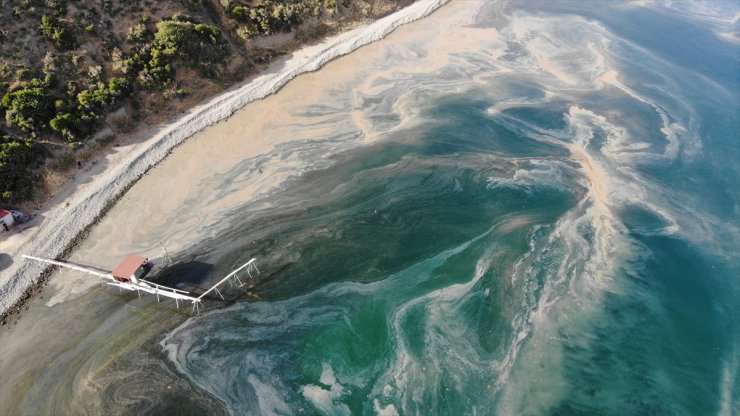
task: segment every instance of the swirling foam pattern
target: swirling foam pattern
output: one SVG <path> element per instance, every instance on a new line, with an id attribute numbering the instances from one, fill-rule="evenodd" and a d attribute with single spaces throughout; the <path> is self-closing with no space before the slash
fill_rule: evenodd
<path id="1" fill-rule="evenodd" d="M 356 76 L 329 90 L 336 106 L 309 105 L 302 116 L 343 126 L 343 116 L 361 133 L 363 139 L 332 159 L 330 165 L 302 176 L 269 198 L 270 208 L 255 215 L 234 213 L 228 229 L 216 252 L 233 253 L 235 241 L 256 239 L 275 275 L 260 285 L 266 301 L 237 305 L 184 323 L 161 343 L 178 369 L 237 413 L 285 414 L 302 410 L 330 414 L 730 414 L 737 411 L 738 187 L 737 46 L 720 33 L 737 32 L 736 21 L 724 22 L 705 8 L 696 20 L 682 7 L 651 3 L 543 2 L 480 4 L 459 1 L 425 22 L 388 39 L 358 60 Z M 697 36 L 703 42 L 701 53 L 733 67 L 716 71 L 714 64 L 691 61 Z M 639 26 L 631 19 L 654 17 L 655 27 Z"/>

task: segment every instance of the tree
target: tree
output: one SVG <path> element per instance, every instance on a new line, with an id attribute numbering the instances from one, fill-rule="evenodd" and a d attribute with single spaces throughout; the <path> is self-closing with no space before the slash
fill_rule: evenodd
<path id="1" fill-rule="evenodd" d="M 109 79 L 107 85 L 102 82 L 98 82 L 94 88 L 81 91 L 77 96 L 78 103 L 82 107 L 89 110 L 100 110 L 112 105 L 116 99 L 128 93 L 129 87 L 128 81 L 124 78 L 115 77 Z"/>
<path id="2" fill-rule="evenodd" d="M 129 28 L 127 37 L 127 41 L 134 43 L 143 43 L 146 39 L 149 33 L 146 28 L 146 26 L 142 23 L 141 23 Z"/>
<path id="3" fill-rule="evenodd" d="M 247 32 L 256 35 L 267 35 L 277 32 L 288 32 L 303 22 L 302 15 L 307 14 L 317 16 L 320 12 L 319 2 L 295 3 L 285 3 L 272 0 L 264 0 L 257 3 L 249 9 L 249 12 L 236 13 L 236 7 L 233 8 L 231 16 L 247 23 Z M 325 8 L 336 8 L 336 4 L 335 0 L 326 0 Z"/>
<path id="4" fill-rule="evenodd" d="M 111 97 L 116 98 L 126 95 L 129 91 L 130 87 L 129 83 L 127 79 L 122 77 L 113 77 L 108 80 L 108 91 Z"/>
<path id="5" fill-rule="evenodd" d="M 6 119 L 9 125 L 14 125 L 26 131 L 36 131 L 37 127 L 44 125 L 53 116 L 52 99 L 48 95 L 43 87 L 32 87 L 18 90 L 7 93 L 2 99 L 1 104 L 6 110 Z"/>
<path id="6" fill-rule="evenodd" d="M 35 177 L 31 169 L 43 159 L 43 153 L 39 146 L 30 141 L 20 139 L 6 135 L 0 135 L 0 200 L 5 204 L 11 204 L 28 199 L 32 196 L 34 187 Z"/>
<path id="7" fill-rule="evenodd" d="M 199 23 L 194 25 L 194 30 L 198 35 L 202 39 L 209 39 L 210 43 L 215 45 L 220 37 L 221 33 L 219 29 L 216 26 Z"/>
<path id="8" fill-rule="evenodd" d="M 60 113 L 50 121 L 50 127 L 59 134 L 70 143 L 76 139 L 79 132 L 78 128 L 80 121 L 77 117 L 70 113 Z"/>
<path id="9" fill-rule="evenodd" d="M 189 22 L 184 22 L 171 20 L 168 20 L 157 23 L 157 31 L 154 36 L 154 42 L 157 48 L 161 50 L 163 54 L 171 56 L 174 55 L 182 55 L 189 51 L 195 39 L 194 25 Z"/>
<path id="10" fill-rule="evenodd" d="M 143 86 L 163 89 L 173 85 L 173 64 L 175 60 L 179 60 L 191 67 L 200 70 L 201 76 L 208 77 L 218 74 L 213 63 L 222 62 L 225 55 L 224 45 L 220 41 L 222 32 L 215 26 L 196 22 L 191 17 L 184 15 L 173 15 L 171 19 L 162 21 L 157 23 L 154 38 L 150 45 L 139 50 L 140 58 L 146 64 L 139 70 L 138 78 Z"/>
<path id="11" fill-rule="evenodd" d="M 173 16 L 173 20 L 163 20 L 156 25 L 157 30 L 154 36 L 153 46 L 169 56 L 183 56 L 196 53 L 204 52 L 204 46 L 209 45 L 214 46 L 218 44 L 221 34 L 220 29 L 215 26 L 202 23 L 193 23 L 188 16 Z"/>
<path id="12" fill-rule="evenodd" d="M 58 47 L 62 49 L 73 49 L 75 43 L 70 30 L 59 20 L 57 18 L 43 15 L 41 20 L 40 31 L 42 35 L 53 43 Z"/>

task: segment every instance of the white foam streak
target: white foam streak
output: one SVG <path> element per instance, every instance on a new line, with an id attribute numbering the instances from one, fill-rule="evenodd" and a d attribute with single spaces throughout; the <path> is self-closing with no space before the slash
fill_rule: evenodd
<path id="1" fill-rule="evenodd" d="M 403 413 L 410 414 L 419 406 L 433 409 L 436 405 L 428 401 L 430 392 L 436 391 L 441 384 L 452 384 L 461 390 L 470 372 L 481 368 L 481 363 L 477 362 L 477 354 L 473 346 L 465 342 L 464 328 L 457 327 L 450 323 L 450 319 L 465 300 L 473 294 L 472 290 L 490 266 L 491 251 L 478 261 L 473 278 L 466 283 L 450 285 L 415 298 L 397 308 L 390 319 L 390 324 L 396 347 L 396 354 L 394 362 L 383 376 L 379 377 L 374 390 L 380 397 L 387 396 L 390 391 L 396 392 L 395 401 L 401 404 Z M 422 308 L 427 316 L 425 332 L 425 351 L 421 356 L 417 356 L 405 335 L 404 323 L 412 312 Z M 387 384 L 390 379 L 395 389 L 389 389 Z M 439 361 L 445 357 L 455 363 Z M 445 382 L 441 383 L 440 377 L 446 377 Z M 454 359 L 449 355 L 454 350 Z"/>
<path id="2" fill-rule="evenodd" d="M 329 387 L 328 390 L 322 386 L 312 385 L 301 386 L 301 392 L 305 398 L 309 400 L 317 409 L 325 414 L 340 415 L 350 415 L 351 412 L 348 406 L 340 401 L 344 392 L 343 386 L 337 382 L 332 369 L 328 363 L 323 363 L 323 369 L 320 378 L 321 383 Z"/>
<path id="3" fill-rule="evenodd" d="M 287 415 L 293 412 L 289 405 L 286 403 L 284 395 L 281 391 L 272 384 L 263 382 L 261 379 L 254 374 L 249 374 L 247 381 L 254 389 L 261 415 Z"/>
<path id="4" fill-rule="evenodd" d="M 726 360 L 722 368 L 720 384 L 720 405 L 719 416 L 730 416 L 737 415 L 740 410 L 740 403 L 733 396 L 737 391 L 736 389 L 739 364 L 739 358 L 737 344 L 731 350 L 732 352 Z"/>
<path id="5" fill-rule="evenodd" d="M 393 404 L 387 405 L 389 406 L 383 407 L 378 399 L 374 399 L 373 403 L 373 407 L 375 411 L 378 416 L 399 416 L 399 413 Z"/>
<path id="6" fill-rule="evenodd" d="M 693 0 L 675 1 L 665 0 L 661 2 L 655 1 L 645 5 L 663 11 L 675 13 L 688 20 L 702 23 L 713 27 L 716 33 L 721 34 L 722 32 L 737 33 L 737 24 L 740 17 L 739 4 L 734 1 L 719 1 Z"/>
<path id="7" fill-rule="evenodd" d="M 516 189 L 520 189 L 529 192 L 535 187 L 539 188 L 546 186 L 554 188 L 566 192 L 570 191 L 564 179 L 564 174 L 569 168 L 564 162 L 556 160 L 529 159 L 525 160 L 514 161 L 517 167 L 511 178 L 501 177 L 492 177 L 488 178 L 488 189 L 495 189 L 507 188 Z"/>
<path id="8" fill-rule="evenodd" d="M 533 77 L 554 89 L 562 91 L 576 91 L 593 87 L 596 78 L 607 70 L 608 62 L 604 54 L 608 41 L 605 29 L 596 23 L 577 17 L 570 16 L 566 19 L 547 17 L 538 17 L 517 13 L 513 18 L 509 25 L 502 33 L 507 40 L 523 46 L 530 58 L 515 63 L 517 72 L 532 73 Z M 585 37 L 580 37 L 585 33 L 589 35 Z"/>
<path id="9" fill-rule="evenodd" d="M 562 364 L 564 344 L 571 342 L 561 334 L 565 327 L 574 332 L 599 310 L 603 293 L 621 290 L 613 277 L 622 258 L 630 256 L 631 246 L 624 227 L 612 212 L 615 190 L 614 179 L 617 175 L 609 171 L 605 161 L 593 155 L 590 151 L 596 128 L 608 127 L 606 120 L 590 111 L 573 106 L 566 117 L 573 139 L 567 146 L 571 153 L 571 159 L 579 164 L 587 192 L 580 202 L 558 221 L 546 242 L 532 243 L 528 254 L 516 265 L 515 274 L 527 276 L 514 278 L 530 286 L 525 291 L 522 310 L 513 320 L 514 337 L 503 359 L 494 365 L 498 376 L 494 387 L 501 395 L 499 410 L 502 414 L 541 413 L 558 403 L 566 385 Z M 546 273 L 540 296 L 535 296 L 539 284 L 535 274 L 554 269 L 551 265 L 546 268 L 537 263 L 547 258 L 558 258 L 559 262 L 554 270 Z M 522 372 L 521 377 L 512 377 L 512 372 Z M 529 385 L 521 386 L 519 380 L 528 380 Z M 533 375 L 547 373 L 546 379 Z"/>
<path id="10" fill-rule="evenodd" d="M 663 125 L 661 130 L 667 142 L 662 157 L 668 160 L 675 160 L 679 154 L 681 143 L 681 138 L 688 135 L 688 131 L 685 126 L 671 119 L 666 110 L 654 101 L 640 94 L 619 81 L 617 72 L 612 69 L 599 78 L 600 81 L 613 86 L 619 89 L 631 97 L 638 101 L 646 104 L 653 108 L 659 116 Z M 621 151 L 630 146 L 630 145 L 625 146 L 626 134 L 621 134 L 621 139 L 611 147 L 611 151 L 618 154 L 621 146 Z M 657 156 L 652 153 L 642 153 L 643 158 L 654 158 Z M 630 156 L 634 158 L 637 154 L 634 152 L 630 152 Z M 639 143 L 638 148 L 643 147 Z"/>

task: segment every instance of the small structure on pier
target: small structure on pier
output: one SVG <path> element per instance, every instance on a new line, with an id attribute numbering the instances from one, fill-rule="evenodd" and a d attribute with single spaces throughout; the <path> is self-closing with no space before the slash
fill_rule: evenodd
<path id="1" fill-rule="evenodd" d="M 111 273 L 114 279 L 119 282 L 128 282 L 137 283 L 139 279 L 142 279 L 152 268 L 148 258 L 142 256 L 130 254 L 125 257 L 124 259 Z"/>
<path id="2" fill-rule="evenodd" d="M 186 291 L 157 284 L 143 279 L 153 268 L 152 260 L 162 257 L 169 258 L 163 246 L 163 255 L 150 259 L 143 256 L 131 254 L 126 256 L 120 264 L 109 273 L 103 272 L 61 261 L 25 255 L 24 258 L 67 268 L 96 276 L 102 278 L 105 284 L 133 291 L 142 292 L 156 295 L 159 302 L 160 296 L 173 298 L 179 308 L 179 301 L 191 301 L 194 311 L 198 311 L 203 298 L 210 292 L 216 292 L 223 300 L 224 298 L 218 288 L 223 284 L 233 279 L 240 287 L 244 285 L 239 277 L 238 273 L 246 273 L 251 279 L 253 271 L 259 273 L 256 264 L 256 259 L 252 258 L 220 280 L 214 285 L 197 297 Z"/>

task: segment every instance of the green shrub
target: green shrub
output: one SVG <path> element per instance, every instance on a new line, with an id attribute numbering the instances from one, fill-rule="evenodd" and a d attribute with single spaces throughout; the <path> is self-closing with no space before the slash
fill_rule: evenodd
<path id="1" fill-rule="evenodd" d="M 43 15 L 41 21 L 40 30 L 41 34 L 55 45 L 61 49 L 73 49 L 75 45 L 74 39 L 69 29 L 59 19 L 45 15 Z"/>
<path id="2" fill-rule="evenodd" d="M 104 108 L 113 105 L 116 98 L 120 97 L 128 93 L 129 88 L 128 81 L 124 78 L 113 77 L 109 79 L 107 85 L 102 82 L 98 82 L 94 88 L 81 91 L 77 96 L 78 101 L 80 106 L 87 108 Z"/>
<path id="3" fill-rule="evenodd" d="M 6 110 L 6 119 L 9 125 L 14 125 L 26 131 L 35 131 L 38 127 L 46 124 L 53 116 L 52 100 L 47 93 L 44 87 L 38 86 L 18 90 L 7 93 L 2 99 L 1 104 Z"/>
<path id="4" fill-rule="evenodd" d="M 80 119 L 71 113 L 60 113 L 50 121 L 50 127 L 66 140 L 69 142 L 76 140 L 80 132 Z"/>
<path id="5" fill-rule="evenodd" d="M 130 90 L 130 86 L 129 82 L 126 78 L 118 77 L 113 77 L 108 80 L 108 93 L 114 98 L 125 96 Z"/>
<path id="6" fill-rule="evenodd" d="M 149 36 L 149 32 L 144 24 L 140 23 L 128 29 L 127 41 L 131 43 L 141 43 L 146 41 Z"/>
<path id="7" fill-rule="evenodd" d="M 194 29 L 200 38 L 201 39 L 208 39 L 213 45 L 217 44 L 219 37 L 220 39 L 221 34 L 220 30 L 216 26 L 199 23 L 200 24 L 195 24 Z"/>
<path id="8" fill-rule="evenodd" d="M 311 15 L 315 16 L 319 14 L 321 9 L 321 3 L 315 1 L 292 3 L 285 3 L 274 0 L 264 0 L 257 3 L 252 7 L 247 10 L 244 6 L 238 5 L 233 5 L 226 9 L 229 16 L 247 24 L 246 31 L 249 35 L 255 36 L 266 35 L 279 32 L 288 32 L 303 22 L 302 15 Z"/>
<path id="9" fill-rule="evenodd" d="M 135 65 L 138 63 L 142 66 L 138 74 L 138 79 L 141 85 L 148 88 L 163 89 L 172 84 L 172 67 L 163 56 L 162 52 L 155 49 L 152 53 L 152 57 L 148 62 L 143 64 L 138 59 L 131 64 Z"/>
<path id="10" fill-rule="evenodd" d="M 166 55 L 173 56 L 183 56 L 196 53 L 205 52 L 204 45 L 217 45 L 219 39 L 221 34 L 219 29 L 215 26 L 201 23 L 195 24 L 189 21 L 183 21 L 183 16 L 177 16 L 178 20 L 165 20 L 156 24 L 157 30 L 154 35 L 153 47 L 160 50 Z"/>
<path id="11" fill-rule="evenodd" d="M 32 198 L 36 180 L 33 168 L 41 163 L 45 155 L 40 146 L 30 141 L 20 139 L 3 134 L 0 138 L 0 200 L 5 204 L 13 204 Z"/>
<path id="12" fill-rule="evenodd" d="M 212 77 L 218 73 L 215 64 L 222 62 L 226 54 L 225 48 L 221 41 L 221 31 L 215 26 L 202 23 L 197 23 L 189 16 L 176 14 L 169 20 L 164 20 L 157 23 L 153 41 L 148 45 L 139 49 L 132 59 L 131 66 L 138 68 L 138 79 L 141 85 L 149 88 L 164 89 L 174 87 L 174 70 L 173 61 L 178 60 L 193 68 L 198 69 L 202 76 Z"/>

